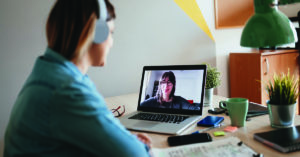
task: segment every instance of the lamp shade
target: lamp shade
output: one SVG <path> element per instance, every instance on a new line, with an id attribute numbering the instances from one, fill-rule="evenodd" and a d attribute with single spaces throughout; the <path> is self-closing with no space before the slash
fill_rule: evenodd
<path id="1" fill-rule="evenodd" d="M 297 42 L 297 36 L 296 31 L 294 27 L 286 15 L 279 11 L 276 5 L 278 4 L 272 5 L 278 0 L 254 0 L 255 9 L 255 13 L 247 22 L 243 30 L 240 45 L 246 47 L 261 48 L 274 47 L 286 44 Z"/>

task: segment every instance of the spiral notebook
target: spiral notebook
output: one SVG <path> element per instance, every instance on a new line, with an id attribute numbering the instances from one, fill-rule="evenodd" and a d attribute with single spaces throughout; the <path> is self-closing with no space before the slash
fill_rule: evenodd
<path id="1" fill-rule="evenodd" d="M 240 139 L 236 137 L 228 137 L 228 138 L 212 141 L 214 142 L 210 142 L 191 144 L 185 145 L 172 147 L 168 148 L 153 148 L 151 149 L 153 157 L 188 157 L 198 156 L 217 157 L 224 157 L 228 156 L 233 157 L 251 157 L 259 155 L 253 150 L 249 147 L 246 144 L 242 143 Z"/>
<path id="2" fill-rule="evenodd" d="M 283 152 L 285 153 L 300 150 L 300 125 L 298 126 L 297 126 L 286 128 L 279 129 L 271 131 L 263 132 L 254 134 L 254 139 L 263 143 L 281 152 Z"/>

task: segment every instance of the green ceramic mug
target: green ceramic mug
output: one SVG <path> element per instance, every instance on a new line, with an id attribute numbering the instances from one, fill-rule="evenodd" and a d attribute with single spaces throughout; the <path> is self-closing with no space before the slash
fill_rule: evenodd
<path id="1" fill-rule="evenodd" d="M 244 98 L 229 98 L 225 101 L 220 101 L 219 103 L 219 107 L 223 109 L 227 109 L 231 120 L 231 125 L 234 126 L 241 127 L 245 126 L 246 114 L 247 116 L 248 108 L 248 99 Z"/>

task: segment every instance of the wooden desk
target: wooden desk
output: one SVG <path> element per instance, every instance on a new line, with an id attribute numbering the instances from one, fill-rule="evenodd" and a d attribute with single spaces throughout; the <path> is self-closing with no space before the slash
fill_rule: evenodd
<path id="1" fill-rule="evenodd" d="M 226 135 L 222 137 L 215 137 L 211 134 L 215 131 L 221 131 L 226 127 L 230 125 L 230 121 L 229 117 L 224 114 L 218 116 L 225 116 L 224 124 L 221 128 L 218 128 L 208 131 L 215 141 L 216 140 L 226 138 L 231 136 L 235 136 L 239 138 L 247 145 L 257 152 L 259 153 L 263 153 L 265 157 L 279 157 L 277 156 L 300 157 L 300 151 L 296 152 L 288 153 L 287 154 L 281 153 L 253 139 L 253 133 L 268 131 L 274 129 L 270 125 L 269 119 L 268 115 L 260 116 L 251 118 L 251 121 L 247 121 L 245 127 L 240 127 L 237 132 L 231 133 L 226 133 Z M 127 95 L 117 96 L 113 97 L 109 97 L 105 99 L 109 109 L 114 108 L 120 105 L 125 105 L 126 110 L 126 114 L 136 110 L 137 106 L 138 98 L 138 94 L 129 94 Z M 153 147 L 158 148 L 164 148 L 168 147 L 167 140 L 168 135 L 153 133 L 147 133 L 152 139 Z M 205 128 L 203 127 L 198 127 L 194 124 L 182 133 L 184 134 L 189 134 L 197 130 Z M 220 100 L 225 100 L 226 98 L 219 96 L 214 96 L 213 105 L 217 107 Z M 295 120 L 295 125 L 300 125 L 300 116 L 296 115 Z M 203 113 L 203 117 L 209 115 L 207 111 L 210 107 L 204 107 Z"/>

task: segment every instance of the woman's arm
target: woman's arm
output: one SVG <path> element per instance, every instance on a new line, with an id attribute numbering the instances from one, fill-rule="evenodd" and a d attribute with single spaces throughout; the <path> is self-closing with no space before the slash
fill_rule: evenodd
<path id="1" fill-rule="evenodd" d="M 139 141 L 137 137 L 133 135 L 123 127 L 120 123 L 107 108 L 103 99 L 95 90 L 85 86 L 81 87 L 81 84 L 73 84 L 73 85 L 55 93 L 54 98 L 55 101 L 52 114 L 53 131 L 57 139 L 86 151 L 96 156 L 149 156 L 146 145 Z"/>

